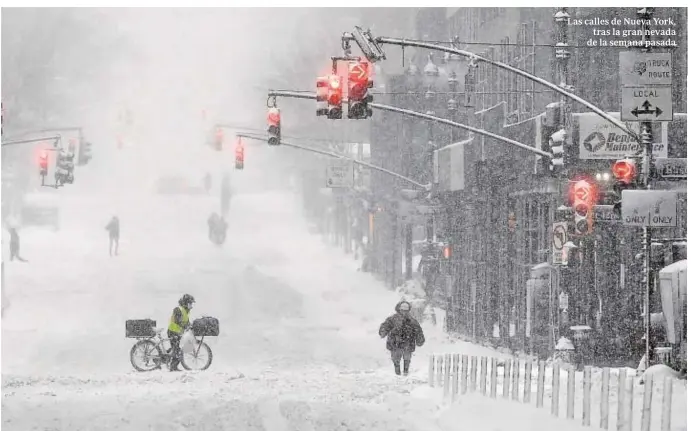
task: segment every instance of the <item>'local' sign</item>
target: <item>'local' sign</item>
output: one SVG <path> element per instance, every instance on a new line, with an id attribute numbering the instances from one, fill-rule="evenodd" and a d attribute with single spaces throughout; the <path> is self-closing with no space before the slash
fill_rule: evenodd
<path id="1" fill-rule="evenodd" d="M 622 87 L 621 119 L 625 121 L 673 121 L 672 91 L 670 86 L 647 86 L 645 87 Z"/>
<path id="2" fill-rule="evenodd" d="M 664 227 L 676 227 L 677 223 L 677 192 L 671 191 L 649 190 L 624 190 L 622 193 L 622 200 L 621 211 L 623 224 L 631 226 Z"/>
<path id="3" fill-rule="evenodd" d="M 573 115 L 577 118 L 579 141 L 579 158 L 583 160 L 601 159 L 600 160 L 618 159 L 633 155 L 638 151 L 639 145 L 633 137 L 593 113 L 578 113 Z M 653 123 L 653 137 L 658 141 L 653 146 L 653 157 L 658 158 L 666 158 L 668 153 L 668 136 L 667 129 L 668 122 Z M 638 133 L 641 127 L 637 122 L 631 125 L 632 132 Z M 620 119 L 620 113 L 607 113 L 616 119 Z"/>
<path id="4" fill-rule="evenodd" d="M 327 187 L 333 188 L 344 187 L 353 187 L 354 181 L 354 174 L 353 163 L 351 160 L 343 159 L 330 159 L 327 168 Z"/>

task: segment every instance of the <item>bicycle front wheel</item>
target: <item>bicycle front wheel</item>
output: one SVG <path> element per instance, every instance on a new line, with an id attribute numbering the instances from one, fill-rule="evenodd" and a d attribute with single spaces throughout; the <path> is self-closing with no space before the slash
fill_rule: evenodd
<path id="1" fill-rule="evenodd" d="M 130 357 L 132 366 L 138 371 L 142 372 L 151 371 L 160 368 L 162 361 L 163 353 L 157 344 L 150 340 L 140 340 L 131 348 Z"/>
<path id="2" fill-rule="evenodd" d="M 186 370 L 195 370 L 202 371 L 208 369 L 212 362 L 213 356 L 211 349 L 206 343 L 202 342 L 198 349 L 188 353 L 183 353 L 181 364 Z"/>

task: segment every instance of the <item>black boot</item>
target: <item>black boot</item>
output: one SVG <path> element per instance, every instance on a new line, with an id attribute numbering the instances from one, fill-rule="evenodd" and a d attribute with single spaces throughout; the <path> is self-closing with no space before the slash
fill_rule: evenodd
<path id="1" fill-rule="evenodd" d="M 401 375 L 400 363 L 396 362 L 394 363 L 395 373 L 397 375 Z"/>
<path id="2" fill-rule="evenodd" d="M 403 362 L 404 364 L 403 375 L 406 376 L 410 373 L 409 372 L 410 360 L 404 360 Z"/>
<path id="3" fill-rule="evenodd" d="M 178 368 L 179 364 L 179 360 L 175 360 L 175 359 L 171 361 L 169 367 L 169 371 L 173 372 L 174 371 L 183 371 Z"/>

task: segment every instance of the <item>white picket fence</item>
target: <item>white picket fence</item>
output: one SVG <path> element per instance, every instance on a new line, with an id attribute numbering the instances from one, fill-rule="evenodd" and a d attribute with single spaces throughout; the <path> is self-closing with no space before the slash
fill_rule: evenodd
<path id="1" fill-rule="evenodd" d="M 497 398 L 498 385 L 504 399 L 531 404 L 538 408 L 543 408 L 546 395 L 550 400 L 552 416 L 560 417 L 560 402 L 566 395 L 565 417 L 572 420 L 577 416 L 582 417 L 582 426 L 591 426 L 592 406 L 599 404 L 599 429 L 611 429 L 614 421 L 617 431 L 652 431 L 651 427 L 654 410 L 660 422 L 660 431 L 672 431 L 672 407 L 673 379 L 667 375 L 662 383 L 662 393 L 656 397 L 657 403 L 653 403 L 654 383 L 652 376 L 646 376 L 642 390 L 634 389 L 634 381 L 637 377 L 627 375 L 626 369 L 616 369 L 585 367 L 583 372 L 576 372 L 575 368 L 567 364 L 554 363 L 547 365 L 545 361 L 537 361 L 536 374 L 532 360 L 509 359 L 501 361 L 496 358 L 480 357 L 457 354 L 431 355 L 429 362 L 429 385 L 443 388 L 445 398 L 457 401 L 460 394 L 479 392 L 486 397 Z M 685 428 L 686 400 L 683 396 L 683 418 L 676 418 Z M 611 407 L 616 409 L 616 420 L 610 413 Z M 566 391 L 563 390 L 562 380 L 566 380 Z M 581 389 L 577 392 L 577 380 Z M 577 403 L 576 396 L 583 398 Z"/>

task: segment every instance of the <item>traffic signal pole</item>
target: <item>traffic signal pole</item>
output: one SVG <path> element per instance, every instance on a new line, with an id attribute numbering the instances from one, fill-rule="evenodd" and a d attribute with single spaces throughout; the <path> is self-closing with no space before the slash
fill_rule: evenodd
<path id="1" fill-rule="evenodd" d="M 608 114 L 591 103 L 552 83 L 529 73 L 500 62 L 481 57 L 471 52 L 442 45 L 418 41 L 413 41 L 404 39 L 385 37 L 379 37 L 373 40 L 379 44 L 386 44 L 395 45 L 403 47 L 417 47 L 460 55 L 470 59 L 471 63 L 478 62 L 484 62 L 521 76 L 527 79 L 542 85 L 584 106 L 596 114 L 635 139 L 640 142 L 639 136 L 633 131 L 627 128 L 625 124 L 608 115 Z M 349 42 L 353 40 L 358 42 L 352 33 L 343 33 L 342 38 L 344 46 L 348 46 Z M 368 58 L 371 61 L 376 61 L 381 58 Z"/>
<path id="2" fill-rule="evenodd" d="M 463 129 L 481 135 L 521 148 L 539 155 L 543 157 L 552 158 L 552 154 L 542 150 L 484 130 L 475 128 L 464 124 L 431 115 L 410 110 L 377 103 L 371 103 L 370 106 L 374 109 L 385 111 L 393 112 L 442 124 Z M 316 100 L 316 95 L 311 93 L 277 90 L 270 90 L 268 94 L 271 97 L 282 97 L 303 99 Z"/>
<path id="3" fill-rule="evenodd" d="M 281 144 L 290 147 L 323 155 L 335 158 L 343 159 L 351 161 L 356 164 L 393 176 L 424 190 L 429 190 L 429 186 L 420 183 L 402 175 L 394 172 L 366 162 L 364 162 L 332 152 L 311 147 L 308 147 L 288 142 L 281 140 Z M 266 136 L 253 135 L 242 133 L 237 133 L 236 136 L 251 139 L 266 141 Z"/>
<path id="4" fill-rule="evenodd" d="M 644 307 L 644 317 L 646 346 L 645 359 L 645 368 L 647 369 L 650 365 L 650 340 L 651 319 L 650 300 L 651 291 L 650 268 L 651 242 L 650 227 L 644 226 L 642 235 L 643 255 Z M 641 123 L 641 136 L 639 148 L 642 150 L 641 173 L 641 180 L 643 188 L 647 190 L 651 188 L 650 175 L 653 153 L 652 155 L 653 146 L 652 125 L 652 121 L 645 121 Z M 649 42 L 651 38 L 649 20 L 651 20 L 653 12 L 653 8 L 642 8 L 636 12 L 642 20 L 642 26 L 644 47 L 641 51 L 646 52 L 652 51 Z"/>
<path id="5" fill-rule="evenodd" d="M 36 138 L 31 139 L 19 140 L 6 141 L 2 142 L 2 147 L 30 143 L 52 140 L 54 141 L 54 147 L 57 147 L 57 144 L 60 142 L 61 138 L 60 136 L 52 136 L 48 137 Z"/>

